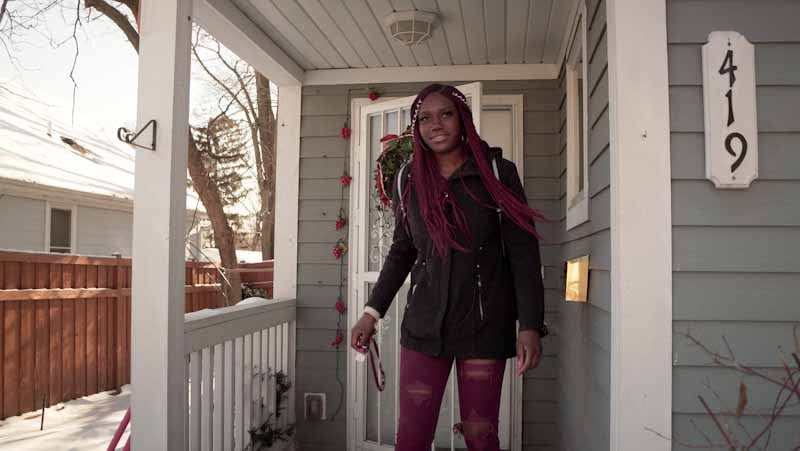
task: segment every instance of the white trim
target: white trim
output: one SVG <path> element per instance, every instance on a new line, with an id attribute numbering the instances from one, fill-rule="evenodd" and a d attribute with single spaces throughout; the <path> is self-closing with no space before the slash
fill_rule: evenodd
<path id="1" fill-rule="evenodd" d="M 276 165 L 275 228 L 275 239 L 274 298 L 297 298 L 298 227 L 299 205 L 300 140 L 301 107 L 302 91 L 300 86 L 279 85 L 277 118 L 278 126 L 276 142 L 278 151 Z"/>
<path id="2" fill-rule="evenodd" d="M 497 64 L 495 65 L 457 65 L 371 68 L 361 69 L 334 69 L 310 70 L 305 72 L 304 85 L 327 85 L 424 82 L 446 81 L 451 82 L 482 80 L 552 80 L 558 77 L 559 66 L 555 64 Z"/>
<path id="3" fill-rule="evenodd" d="M 513 146 L 510 160 L 515 163 L 521 182 L 524 184 L 524 96 L 520 94 L 509 94 L 505 95 L 482 95 L 482 109 L 497 107 L 509 107 L 512 114 L 512 136 Z M 522 410 L 524 379 L 513 375 L 510 383 L 511 398 L 510 439 L 511 451 L 518 451 L 522 449 L 523 414 Z M 511 358 L 508 363 L 507 371 L 512 371 L 516 366 L 516 358 Z"/>
<path id="4" fill-rule="evenodd" d="M 303 79 L 304 73 L 303 69 L 290 57 L 264 32 L 256 25 L 230 0 L 194 0 L 193 16 L 195 21 L 238 56 L 246 61 L 271 80 L 281 86 L 300 85 Z"/>
<path id="5" fill-rule="evenodd" d="M 53 209 L 64 210 L 70 211 L 70 247 L 69 254 L 74 254 L 78 252 L 77 233 L 77 225 L 78 207 L 76 204 L 56 202 L 57 203 L 52 203 L 49 201 L 45 201 L 45 216 L 44 239 L 44 252 L 51 253 L 51 228 L 52 222 L 51 215 Z"/>
<path id="6" fill-rule="evenodd" d="M 567 48 L 570 53 L 576 44 L 576 40 L 580 39 L 580 54 L 575 53 L 570 59 L 569 53 L 566 58 L 570 60 L 566 64 L 567 115 L 567 124 L 566 128 L 567 144 L 566 169 L 567 181 L 566 212 L 566 229 L 569 230 L 589 220 L 589 172 L 588 151 L 589 147 L 588 120 L 589 94 L 588 90 L 587 29 L 587 18 L 585 1 L 579 0 L 578 13 L 573 22 L 573 28 L 568 35 L 574 37 Z M 582 142 L 583 184 L 583 191 L 577 191 L 580 183 L 579 174 L 575 169 L 581 155 L 580 143 Z M 578 97 L 578 83 L 582 84 L 583 99 Z M 581 121 L 578 120 L 578 111 L 582 111 Z M 578 61 L 580 55 L 580 68 L 576 68 Z M 582 108 L 579 108 L 578 102 L 582 102 Z M 583 124 L 579 131 L 578 124 Z M 582 134 L 582 141 L 577 134 Z M 577 77 L 580 69 L 581 76 Z"/>
<path id="7" fill-rule="evenodd" d="M 611 266 L 612 325 L 611 330 L 610 449 L 616 451 L 641 450 L 668 451 L 672 443 L 645 429 L 649 428 L 668 437 L 672 435 L 672 286 L 671 193 L 666 0 L 609 0 L 607 5 L 608 33 L 608 69 L 610 106 Z"/>
<path id="8" fill-rule="evenodd" d="M 361 234 L 359 227 L 355 220 L 360 214 L 360 184 L 349 191 L 348 234 L 349 239 L 348 264 L 348 289 L 347 330 L 355 324 L 363 313 L 363 308 L 357 304 L 359 290 L 363 289 L 358 276 Z M 361 436 L 359 429 L 359 417 L 364 409 L 359 404 L 359 400 L 365 391 L 360 389 L 363 385 L 362 372 L 354 359 L 357 354 L 347 345 L 347 370 L 348 400 L 346 411 L 347 450 L 355 450 Z M 349 147 L 350 162 L 349 175 L 358 174 L 360 166 L 359 145 L 361 138 L 360 112 L 363 107 L 369 104 L 369 99 L 363 98 L 352 98 L 350 109 L 350 125 L 352 132 Z M 395 99 L 385 98 L 381 101 L 391 101 Z M 361 179 L 354 177 L 357 182 Z"/>
<path id="9" fill-rule="evenodd" d="M 483 108 L 492 107 L 509 107 L 512 113 L 512 131 L 513 147 L 511 150 L 511 161 L 515 162 L 520 179 L 524 186 L 524 96 L 521 94 L 511 94 L 507 95 L 482 95 Z"/>
<path id="10" fill-rule="evenodd" d="M 572 33 L 565 33 L 563 36 L 558 58 L 556 62 L 558 69 L 557 74 L 560 74 L 566 63 L 566 57 L 572 37 Z M 574 30 L 576 21 L 580 10 L 579 5 L 584 2 L 581 0 L 573 0 L 573 4 L 571 12 L 569 16 L 570 18 L 567 30 Z"/>
<path id="11" fill-rule="evenodd" d="M 184 316 L 186 181 L 188 147 L 189 93 L 191 58 L 192 0 L 162 0 L 141 2 L 137 122 L 140 126 L 151 120 L 157 120 L 156 151 L 137 149 L 135 163 L 135 198 L 133 222 L 131 361 L 133 427 L 140 432 L 131 436 L 131 448 L 141 450 L 184 450 L 187 444 L 186 414 L 187 410 L 186 359 L 184 352 Z"/>

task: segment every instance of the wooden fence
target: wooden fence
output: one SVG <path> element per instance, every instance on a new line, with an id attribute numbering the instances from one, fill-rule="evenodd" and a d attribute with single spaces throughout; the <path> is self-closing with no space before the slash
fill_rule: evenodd
<path id="1" fill-rule="evenodd" d="M 273 292 L 274 260 L 253 263 L 243 263 L 239 264 L 239 270 L 241 273 L 241 282 L 253 288 L 261 288 L 265 290 L 268 299 L 273 299 Z"/>
<path id="2" fill-rule="evenodd" d="M 101 257 L 0 251 L 0 419 L 10 417 L 83 396 L 117 388 L 130 382 L 131 260 L 127 258 Z M 224 299 L 221 294 L 217 269 L 209 263 L 186 262 L 186 312 L 224 306 Z"/>

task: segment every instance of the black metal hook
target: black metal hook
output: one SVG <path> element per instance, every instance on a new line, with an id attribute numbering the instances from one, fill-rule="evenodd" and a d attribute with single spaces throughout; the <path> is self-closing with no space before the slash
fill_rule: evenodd
<path id="1" fill-rule="evenodd" d="M 117 136 L 119 140 L 128 144 L 138 147 L 154 151 L 156 150 L 156 138 L 157 124 L 153 118 L 143 127 L 135 133 L 121 126 L 117 131 Z M 135 143 L 135 141 L 145 130 L 151 126 L 152 124 L 152 142 L 151 146 L 145 146 Z"/>

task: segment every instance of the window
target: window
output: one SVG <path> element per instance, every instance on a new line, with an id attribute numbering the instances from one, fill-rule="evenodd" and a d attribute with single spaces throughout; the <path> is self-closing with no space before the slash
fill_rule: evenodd
<path id="1" fill-rule="evenodd" d="M 566 58 L 567 118 L 567 165 L 567 230 L 572 229 L 588 220 L 588 120 L 586 34 L 586 12 L 585 5 L 581 3 L 581 8 L 576 18 L 571 41 Z"/>
<path id="2" fill-rule="evenodd" d="M 57 253 L 72 253 L 75 243 L 75 208 L 70 208 L 52 207 L 48 205 L 47 215 L 46 242 L 46 251 Z"/>

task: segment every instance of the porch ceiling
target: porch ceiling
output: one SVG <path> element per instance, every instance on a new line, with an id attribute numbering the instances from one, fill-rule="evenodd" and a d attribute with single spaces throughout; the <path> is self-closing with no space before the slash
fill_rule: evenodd
<path id="1" fill-rule="evenodd" d="M 234 4 L 274 42 L 287 55 L 306 71 L 333 69 L 502 64 L 557 64 L 575 0 L 231 0 Z M 394 11 L 414 10 L 438 12 L 439 20 L 430 39 L 423 44 L 410 48 L 395 42 L 383 25 L 383 18 Z"/>

